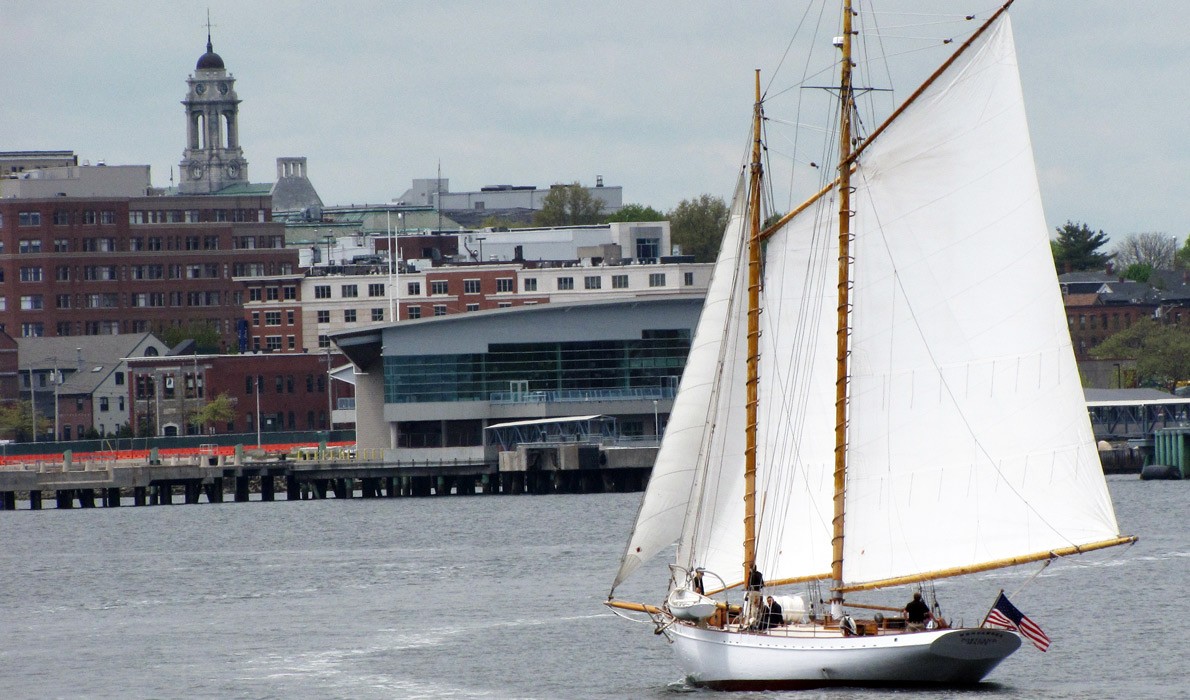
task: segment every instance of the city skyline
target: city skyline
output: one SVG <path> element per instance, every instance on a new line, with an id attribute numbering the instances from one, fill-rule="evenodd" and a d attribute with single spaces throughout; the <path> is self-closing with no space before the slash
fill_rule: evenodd
<path id="1" fill-rule="evenodd" d="M 175 182 L 184 144 L 184 83 L 205 47 L 209 6 L 214 48 L 235 78 L 241 103 L 241 139 L 252 182 L 273 181 L 276 157 L 307 156 L 311 180 L 327 205 L 391 202 L 416 179 L 442 175 L 456 192 L 498 184 L 549 186 L 562 181 L 623 186 L 624 201 L 666 209 L 703 193 L 728 198 L 742 156 L 752 98 L 752 70 L 760 67 L 767 86 L 799 21 L 818 22 L 802 2 L 779 6 L 749 0 L 723 7 L 710 3 L 559 5 L 530 3 L 245 3 L 189 1 L 167 4 L 6 3 L 0 12 L 11 32 L 0 52 L 12 69 L 5 80 L 13 99 L 0 116 L 5 150 L 70 149 L 90 163 L 150 164 L 154 185 Z M 1146 10 L 1166 9 L 1165 20 L 1107 0 L 1044 2 L 1021 0 L 1012 9 L 1026 101 L 1048 223 L 1053 227 L 1074 219 L 1116 237 L 1155 230 L 1184 238 L 1190 227 L 1177 202 L 1188 178 L 1180 117 L 1165 96 L 1190 69 L 1179 42 L 1190 9 L 1169 0 L 1146 3 Z M 879 41 L 890 58 L 892 81 L 902 98 L 948 51 L 938 39 L 973 27 L 925 14 L 936 9 L 985 17 L 998 3 L 963 6 L 937 0 L 879 3 L 917 15 L 878 15 Z M 789 58 L 769 90 L 786 98 L 803 67 Z M 781 172 L 780 143 L 774 145 L 774 175 Z"/>

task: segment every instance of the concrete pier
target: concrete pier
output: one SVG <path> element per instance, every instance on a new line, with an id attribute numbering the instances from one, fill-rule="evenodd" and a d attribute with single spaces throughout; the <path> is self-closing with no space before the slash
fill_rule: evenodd
<path id="1" fill-rule="evenodd" d="M 363 451 L 359 458 L 338 453 L 311 459 L 293 459 L 283 455 L 241 461 L 238 453 L 231 464 L 205 455 L 186 460 L 131 462 L 105 461 L 99 468 L 68 461 L 58 465 L 37 464 L 21 468 L 10 465 L 0 470 L 0 510 L 43 509 L 47 495 L 58 509 L 117 507 L 130 498 L 132 506 L 213 503 L 222 503 L 228 495 L 235 502 L 286 500 L 376 498 L 619 492 L 641 491 L 647 483 L 656 448 L 640 448 L 632 454 L 621 450 L 603 452 L 598 446 L 557 445 L 501 454 L 499 464 L 437 463 L 387 463 L 381 460 L 384 451 Z"/>

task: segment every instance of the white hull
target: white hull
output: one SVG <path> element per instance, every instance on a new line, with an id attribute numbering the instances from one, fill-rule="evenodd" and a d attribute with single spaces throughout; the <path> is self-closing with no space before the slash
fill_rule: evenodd
<path id="1" fill-rule="evenodd" d="M 678 661 L 692 683 L 723 689 L 771 689 L 816 687 L 836 685 L 961 685 L 977 683 L 1021 644 L 1020 638 L 1015 633 L 996 629 L 951 629 L 873 636 L 843 637 L 835 630 L 789 628 L 768 634 L 701 628 L 677 622 L 669 627 Z"/>

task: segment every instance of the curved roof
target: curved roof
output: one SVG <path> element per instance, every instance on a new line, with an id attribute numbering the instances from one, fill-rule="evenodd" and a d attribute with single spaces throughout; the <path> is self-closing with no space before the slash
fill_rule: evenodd
<path id="1" fill-rule="evenodd" d="M 223 60 L 219 55 L 213 52 L 213 47 L 209 37 L 206 47 L 206 52 L 198 60 L 196 66 L 196 70 L 223 69 L 225 68 Z"/>

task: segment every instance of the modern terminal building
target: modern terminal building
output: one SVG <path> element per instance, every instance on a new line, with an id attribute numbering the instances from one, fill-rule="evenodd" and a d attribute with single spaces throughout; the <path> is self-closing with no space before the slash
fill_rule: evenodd
<path id="1" fill-rule="evenodd" d="M 385 463 L 495 465 L 504 459 L 489 428 L 526 421 L 563 422 L 578 416 L 613 418 L 615 438 L 651 442 L 662 432 L 686 361 L 703 300 L 699 295 L 672 295 L 505 308 L 401 322 L 333 334 L 331 339 L 355 366 L 357 444 L 360 449 L 383 449 Z"/>

